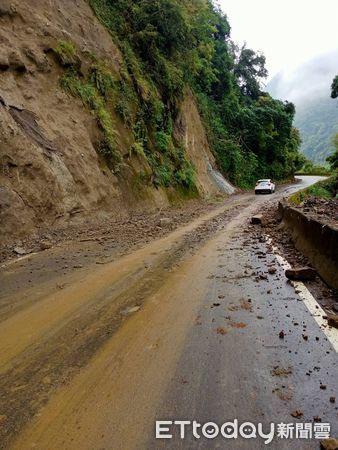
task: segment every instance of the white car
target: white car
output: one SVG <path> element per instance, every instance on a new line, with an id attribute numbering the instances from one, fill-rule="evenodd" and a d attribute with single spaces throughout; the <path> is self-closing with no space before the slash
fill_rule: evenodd
<path id="1" fill-rule="evenodd" d="M 271 179 L 260 179 L 262 180 L 258 180 L 255 187 L 255 194 L 262 194 L 266 193 L 271 194 L 275 192 L 275 185 L 272 181 Z"/>

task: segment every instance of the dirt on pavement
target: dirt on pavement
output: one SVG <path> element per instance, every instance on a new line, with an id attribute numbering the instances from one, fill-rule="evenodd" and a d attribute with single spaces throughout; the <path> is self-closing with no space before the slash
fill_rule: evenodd
<path id="1" fill-rule="evenodd" d="M 118 224 L 112 229 L 110 224 L 104 229 L 78 231 L 76 242 L 69 241 L 35 255 L 3 267 L 0 281 L 3 287 L 0 294 L 0 348 L 2 364 L 0 371 L 0 411 L 6 411 L 0 430 L 0 440 L 5 447 L 18 432 L 45 404 L 55 390 L 68 384 L 129 316 L 143 307 L 144 302 L 161 286 L 183 257 L 192 253 L 250 203 L 250 194 L 236 202 L 236 196 L 221 206 L 190 204 L 188 210 L 180 214 L 166 211 L 165 217 L 156 216 L 133 218 L 123 224 Z M 150 244 L 136 250 L 138 244 L 150 242 Z M 91 248 L 82 249 L 88 242 L 93 244 Z M 170 235 L 158 240 L 154 238 L 165 235 L 172 231 Z M 68 256 L 61 256 L 68 249 Z M 92 234 L 87 242 L 88 232 Z M 93 272 L 95 262 L 99 263 Z"/>
<path id="2" fill-rule="evenodd" d="M 176 228 L 213 209 L 223 200 L 221 198 L 208 201 L 195 199 L 166 208 L 159 208 L 156 212 L 146 213 L 131 213 L 127 217 L 93 218 L 88 219 L 82 225 L 70 226 L 66 228 L 47 231 L 43 230 L 29 237 L 8 242 L 0 245 L 0 263 L 15 258 L 51 248 L 66 242 L 72 243 L 77 242 L 83 247 L 93 242 L 107 247 L 115 253 L 123 254 L 137 245 L 147 243 L 156 238 L 163 236 Z"/>

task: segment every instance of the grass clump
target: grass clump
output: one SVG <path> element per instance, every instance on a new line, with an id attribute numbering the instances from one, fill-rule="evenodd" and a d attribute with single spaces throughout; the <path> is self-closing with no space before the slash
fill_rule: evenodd
<path id="1" fill-rule="evenodd" d="M 77 54 L 77 49 L 74 43 L 70 41 L 62 40 L 58 42 L 57 46 L 53 48 L 53 51 L 57 57 L 60 64 L 64 67 L 80 67 L 80 60 Z"/>
<path id="2" fill-rule="evenodd" d="M 103 98 L 107 100 L 110 99 L 116 89 L 117 89 L 118 83 L 117 79 L 114 77 L 110 69 L 101 61 L 97 61 L 91 66 L 90 75 L 90 81 L 92 85 L 94 85 L 97 90 Z"/>

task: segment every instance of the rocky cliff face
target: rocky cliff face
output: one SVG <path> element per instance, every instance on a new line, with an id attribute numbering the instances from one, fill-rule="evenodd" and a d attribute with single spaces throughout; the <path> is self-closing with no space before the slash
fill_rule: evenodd
<path id="1" fill-rule="evenodd" d="M 67 1 L 34 0 L 27 2 L 1 0 L 0 8 L 0 219 L 2 240 L 28 234 L 39 228 L 65 226 L 80 220 L 89 215 L 122 215 L 131 210 L 142 210 L 168 205 L 172 192 L 151 183 L 151 169 L 146 159 L 130 150 L 133 143 L 133 137 L 128 128 L 117 115 L 114 119 L 118 134 L 118 148 L 123 160 L 122 169 L 117 172 L 109 168 L 98 151 L 102 135 L 95 118 L 80 100 L 66 94 L 58 85 L 62 70 L 52 50 L 60 40 L 72 40 L 78 49 L 82 72 L 86 72 L 86 55 L 93 54 L 108 62 L 118 77 L 123 57 L 109 34 L 96 18 L 85 0 Z M 196 185 L 201 196 L 213 196 L 221 190 L 210 173 L 210 167 L 216 164 L 210 151 L 203 126 L 192 94 L 187 91 L 174 127 L 174 133 L 185 142 L 187 154 L 196 172 Z M 149 175 L 150 182 L 140 186 L 137 175 L 141 171 Z"/>

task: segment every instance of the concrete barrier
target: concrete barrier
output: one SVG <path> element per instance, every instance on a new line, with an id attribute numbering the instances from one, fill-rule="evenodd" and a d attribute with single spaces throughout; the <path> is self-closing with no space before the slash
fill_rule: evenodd
<path id="1" fill-rule="evenodd" d="M 292 239 L 296 248 L 306 256 L 322 278 L 332 287 L 338 289 L 338 228 L 333 226 L 324 224 L 304 214 L 300 209 L 289 206 L 285 200 L 279 203 L 279 212 L 283 222 L 290 232 Z"/>

